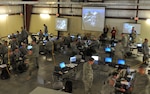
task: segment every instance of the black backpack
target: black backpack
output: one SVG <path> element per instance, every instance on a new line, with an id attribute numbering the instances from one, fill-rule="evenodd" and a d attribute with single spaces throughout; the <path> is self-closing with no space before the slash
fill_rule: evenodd
<path id="1" fill-rule="evenodd" d="M 8 71 L 6 67 L 4 68 L 2 68 L 1 79 L 4 80 L 10 78 L 10 76 L 8 72 L 9 70 Z"/>
<path id="2" fill-rule="evenodd" d="M 19 61 L 21 62 L 17 62 L 19 63 L 18 66 L 18 72 L 21 73 L 25 72 L 27 69 L 27 68 L 26 64 L 22 61 Z"/>
<path id="3" fill-rule="evenodd" d="M 65 86 L 65 90 L 63 91 L 70 93 L 72 93 L 72 81 L 66 81 Z"/>

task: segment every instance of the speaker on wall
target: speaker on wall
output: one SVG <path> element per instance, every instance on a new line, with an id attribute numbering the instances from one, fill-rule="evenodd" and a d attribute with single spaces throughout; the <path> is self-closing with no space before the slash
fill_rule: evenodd
<path id="1" fill-rule="evenodd" d="M 70 0 L 73 2 L 84 2 L 84 0 Z"/>

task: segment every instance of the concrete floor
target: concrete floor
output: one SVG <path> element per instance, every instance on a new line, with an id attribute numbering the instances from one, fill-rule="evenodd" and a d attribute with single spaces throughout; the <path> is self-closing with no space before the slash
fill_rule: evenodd
<path id="1" fill-rule="evenodd" d="M 26 80 L 28 74 L 27 72 L 20 74 L 18 74 L 18 76 L 13 75 L 15 74 L 11 74 L 11 78 L 6 80 L 1 80 L 0 78 L 0 84 L 1 82 L 0 89 L 0 94 L 28 94 L 34 89 L 38 86 L 44 87 L 47 88 L 52 88 L 52 82 L 53 84 L 52 75 L 54 69 L 54 65 L 55 65 L 53 61 L 46 61 L 44 58 L 44 56 L 40 56 L 39 59 L 40 67 L 39 69 L 34 71 L 32 78 L 30 80 Z M 94 78 L 94 80 L 92 90 L 93 94 L 100 94 L 101 87 L 103 83 L 103 81 L 107 78 L 100 77 L 96 77 L 98 78 Z M 77 81 L 73 81 L 73 94 L 83 94 L 84 88 L 81 80 Z M 56 52 L 55 54 L 56 62 L 57 62 L 56 65 L 60 62 L 63 61 L 67 63 L 69 63 L 69 56 L 61 53 Z M 140 63 L 142 59 L 142 57 L 134 57 L 126 59 L 128 65 L 138 67 L 134 65 L 136 65 Z M 102 51 L 98 54 L 103 58 L 101 58 L 102 60 L 105 56 L 103 51 Z M 82 68 L 82 66 L 79 66 L 79 70 L 83 69 Z"/>

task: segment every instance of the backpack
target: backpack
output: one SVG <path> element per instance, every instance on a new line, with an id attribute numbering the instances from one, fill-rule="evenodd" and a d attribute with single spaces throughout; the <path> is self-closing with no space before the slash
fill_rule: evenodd
<path id="1" fill-rule="evenodd" d="M 2 68 L 1 79 L 4 80 L 10 78 L 10 76 L 8 72 L 6 67 L 4 68 Z"/>
<path id="2" fill-rule="evenodd" d="M 72 81 L 68 81 L 70 80 L 66 81 L 65 86 L 65 90 L 63 91 L 70 93 L 72 93 Z"/>

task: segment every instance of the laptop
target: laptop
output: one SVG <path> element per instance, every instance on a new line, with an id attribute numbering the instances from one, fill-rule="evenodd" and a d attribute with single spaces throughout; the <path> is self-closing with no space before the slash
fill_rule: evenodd
<path id="1" fill-rule="evenodd" d="M 30 46 L 29 44 L 27 47 L 28 50 L 31 50 L 32 48 L 31 44 Z"/>
<path id="2" fill-rule="evenodd" d="M 66 67 L 65 62 L 61 62 L 59 65 L 60 68 L 62 69 Z"/>
<path id="3" fill-rule="evenodd" d="M 74 56 L 72 57 L 70 57 L 70 63 L 75 63 L 76 61 L 76 57 Z"/>
<path id="4" fill-rule="evenodd" d="M 142 48 L 142 44 L 138 43 L 137 46 L 138 48 Z"/>
<path id="5" fill-rule="evenodd" d="M 106 47 L 105 50 L 106 53 L 110 53 L 111 52 L 111 48 L 110 47 Z"/>
<path id="6" fill-rule="evenodd" d="M 47 41 L 48 40 L 43 40 L 43 45 L 46 45 Z"/>
<path id="7" fill-rule="evenodd" d="M 94 60 L 94 64 L 98 64 L 99 58 L 99 56 L 91 56 Z"/>
<path id="8" fill-rule="evenodd" d="M 47 40 L 43 40 L 43 43 L 47 43 Z"/>
<path id="9" fill-rule="evenodd" d="M 76 37 L 72 35 L 72 36 L 69 37 L 74 38 Z"/>
<path id="10" fill-rule="evenodd" d="M 11 35 L 8 35 L 8 38 L 11 38 Z"/>
<path id="11" fill-rule="evenodd" d="M 116 43 L 112 43 L 111 46 L 111 47 L 115 47 L 116 45 Z"/>
<path id="12" fill-rule="evenodd" d="M 117 64 L 121 65 L 125 65 L 125 60 L 123 59 L 118 59 Z"/>
<path id="13" fill-rule="evenodd" d="M 112 63 L 112 58 L 110 57 L 105 57 L 104 62 L 107 63 Z"/>

